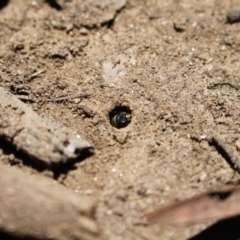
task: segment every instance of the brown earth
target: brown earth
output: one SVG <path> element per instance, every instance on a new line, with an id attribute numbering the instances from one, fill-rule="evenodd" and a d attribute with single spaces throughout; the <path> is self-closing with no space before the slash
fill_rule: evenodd
<path id="1" fill-rule="evenodd" d="M 240 9 L 239 1 L 235 0 L 230 1 L 210 0 L 201 1 L 193 0 L 146 1 L 134 0 L 123 1 L 103 0 L 73 1 L 11 0 L 3 3 L 0 13 L 0 85 L 17 95 L 25 94 L 30 97 L 39 99 L 83 93 L 91 94 L 90 98 L 40 104 L 27 102 L 39 115 L 78 131 L 95 146 L 95 154 L 67 169 L 61 169 L 55 177 L 61 184 L 81 195 L 90 195 L 98 201 L 96 219 L 101 231 L 101 239 L 117 240 L 140 239 L 169 239 L 173 240 L 188 239 L 209 227 L 213 222 L 203 223 L 179 228 L 138 225 L 145 213 L 157 207 L 168 204 L 204 191 L 228 184 L 239 182 L 240 176 L 226 161 L 206 139 L 216 134 L 239 156 L 240 109 L 239 101 L 240 79 L 240 23 L 230 24 L 226 23 L 226 14 L 233 9 Z M 51 171 L 39 171 L 26 165 L 16 155 L 2 148 L 0 157 L 2 162 L 35 175 L 53 176 Z M 132 112 L 132 121 L 126 128 L 116 129 L 110 125 L 109 113 L 115 108 L 121 106 L 128 107 Z"/>

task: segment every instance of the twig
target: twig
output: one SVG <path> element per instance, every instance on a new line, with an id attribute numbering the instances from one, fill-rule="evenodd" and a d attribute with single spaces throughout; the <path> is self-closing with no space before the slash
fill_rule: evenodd
<path id="1" fill-rule="evenodd" d="M 45 99 L 38 99 L 40 100 L 31 98 L 29 96 L 21 95 L 15 95 L 18 99 L 32 102 L 36 103 L 43 102 L 55 102 L 67 100 L 79 98 L 86 98 L 92 95 L 88 94 L 89 93 L 81 93 L 79 94 L 71 95 L 60 97 Z"/>
<path id="2" fill-rule="evenodd" d="M 223 152 L 221 152 L 224 156 L 236 170 L 240 173 L 240 162 L 238 158 L 234 155 L 233 151 L 226 146 L 223 142 L 216 137 L 215 136 L 210 139 L 210 143 L 211 143 L 217 148 L 215 149 L 219 149 Z"/>
<path id="3" fill-rule="evenodd" d="M 86 98 L 90 96 L 90 94 L 84 93 L 80 93 L 82 94 L 68 95 L 70 96 L 60 97 L 53 98 L 47 99 L 43 99 L 39 101 L 48 102 L 55 102 L 60 101 L 73 99 L 78 98 Z"/>
<path id="4" fill-rule="evenodd" d="M 24 95 L 16 95 L 14 96 L 21 100 L 25 101 L 36 102 L 36 103 L 39 102 L 37 99 L 33 99 L 28 96 Z"/>
<path id="5" fill-rule="evenodd" d="M 31 74 L 28 80 L 30 81 L 31 80 L 41 74 L 47 71 L 45 70 L 47 69 L 41 69 L 43 70 L 39 70 L 38 72 Z"/>

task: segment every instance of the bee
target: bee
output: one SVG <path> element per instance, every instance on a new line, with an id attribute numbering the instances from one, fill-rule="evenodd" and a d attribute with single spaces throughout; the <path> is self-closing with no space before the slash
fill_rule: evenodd
<path id="1" fill-rule="evenodd" d="M 127 126 L 131 121 L 132 116 L 130 115 L 132 114 L 125 112 L 127 111 L 119 111 L 114 114 L 110 120 L 111 125 L 114 127 L 119 128 L 123 128 Z"/>

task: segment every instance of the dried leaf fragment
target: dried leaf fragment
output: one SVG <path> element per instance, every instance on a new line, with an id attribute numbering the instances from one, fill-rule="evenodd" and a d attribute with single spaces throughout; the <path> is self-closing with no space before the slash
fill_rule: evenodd
<path id="1" fill-rule="evenodd" d="M 209 220 L 219 220 L 235 216 L 240 215 L 240 187 L 225 187 L 224 189 L 217 191 L 208 191 L 204 193 L 171 205 L 154 210 L 146 215 L 146 220 L 147 224 L 172 225 L 182 225 L 195 223 L 204 221 Z"/>

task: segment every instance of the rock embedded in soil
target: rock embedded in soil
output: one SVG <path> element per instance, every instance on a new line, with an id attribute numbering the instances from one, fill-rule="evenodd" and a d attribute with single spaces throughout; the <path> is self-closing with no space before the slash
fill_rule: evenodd
<path id="1" fill-rule="evenodd" d="M 118 11 L 120 11 L 126 4 L 126 0 L 89 0 L 85 1 L 77 0 L 73 0 L 70 2 L 62 0 L 55 0 L 54 2 L 63 10 L 52 17 L 53 19 L 62 21 L 60 20 L 64 19 L 63 25 L 71 23 L 76 27 L 79 28 L 82 26 L 94 27 L 108 22 L 114 19 Z M 67 16 L 70 11 L 72 17 L 68 18 Z M 59 16 L 61 16 L 59 20 Z"/>
<path id="2" fill-rule="evenodd" d="M 230 23 L 235 23 L 240 22 L 240 10 L 234 10 L 230 11 L 227 15 L 227 21 Z"/>
<path id="3" fill-rule="evenodd" d="M 187 23 L 187 19 L 185 18 L 177 18 L 179 19 L 175 19 L 173 24 L 174 28 L 177 32 L 184 32 L 186 29 Z"/>

